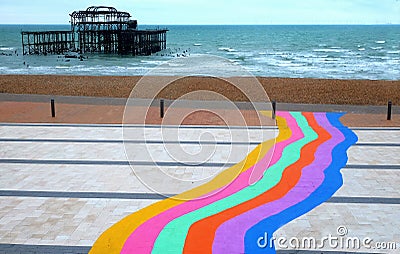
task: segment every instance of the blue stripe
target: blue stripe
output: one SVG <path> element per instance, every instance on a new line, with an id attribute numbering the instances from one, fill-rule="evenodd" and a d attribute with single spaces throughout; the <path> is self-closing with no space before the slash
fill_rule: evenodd
<path id="1" fill-rule="evenodd" d="M 340 171 L 346 164 L 348 159 L 346 151 L 350 148 L 349 147 L 356 143 L 358 138 L 350 129 L 342 125 L 339 119 L 343 114 L 341 113 L 327 113 L 328 119 L 332 125 L 340 130 L 345 137 L 345 140 L 334 148 L 332 154 L 332 164 L 324 171 L 325 177 L 324 181 L 320 187 L 305 200 L 283 211 L 276 215 L 267 218 L 261 221 L 246 232 L 245 239 L 245 253 L 276 253 L 274 246 L 268 246 L 264 249 L 258 247 L 257 240 L 266 233 L 271 237 L 276 230 L 291 221 L 305 214 L 331 198 L 334 193 L 342 186 L 343 182 Z"/>

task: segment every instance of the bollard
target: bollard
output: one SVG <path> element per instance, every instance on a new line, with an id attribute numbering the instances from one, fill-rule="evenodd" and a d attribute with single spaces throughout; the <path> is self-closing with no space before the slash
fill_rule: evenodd
<path id="1" fill-rule="evenodd" d="M 272 119 L 275 119 L 276 117 L 276 101 L 272 101 Z"/>
<path id="2" fill-rule="evenodd" d="M 164 101 L 162 98 L 160 101 L 160 118 L 163 118 L 164 116 Z"/>
<path id="3" fill-rule="evenodd" d="M 392 110 L 392 103 L 390 100 L 388 103 L 387 118 L 387 120 L 391 121 L 389 120 L 391 120 Z"/>
<path id="4" fill-rule="evenodd" d="M 51 112 L 52 118 L 55 118 L 56 115 L 55 110 L 55 104 L 54 99 L 51 99 Z"/>

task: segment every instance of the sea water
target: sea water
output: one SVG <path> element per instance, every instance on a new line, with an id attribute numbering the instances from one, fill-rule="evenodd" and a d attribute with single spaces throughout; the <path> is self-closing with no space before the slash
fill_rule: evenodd
<path id="1" fill-rule="evenodd" d="M 116 75 L 120 76 L 139 75 L 144 75 L 153 68 L 174 58 L 191 57 L 201 54 L 208 54 L 226 58 L 234 64 L 240 65 L 252 75 L 270 77 L 315 78 L 391 80 L 400 80 L 400 25 L 352 26 L 299 26 L 295 25 L 283 26 L 160 26 L 160 28 L 167 27 L 167 50 L 148 56 L 127 56 L 96 54 L 89 54 L 83 62 L 78 59 L 66 59 L 62 56 L 56 55 L 38 56 L 22 54 L 21 31 L 70 30 L 69 25 L 0 25 L 0 74 L 49 74 L 72 75 Z M 152 29 L 158 27 L 150 26 L 140 26 L 139 29 Z"/>

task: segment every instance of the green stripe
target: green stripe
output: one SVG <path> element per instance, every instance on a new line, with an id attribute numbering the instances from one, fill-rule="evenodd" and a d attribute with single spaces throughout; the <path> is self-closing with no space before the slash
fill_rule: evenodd
<path id="1" fill-rule="evenodd" d="M 260 181 L 253 185 L 245 188 L 238 192 L 230 196 L 197 210 L 182 216 L 170 222 L 160 233 L 153 247 L 153 253 L 164 253 L 168 252 L 175 253 L 182 253 L 186 237 L 190 226 L 196 222 L 210 216 L 231 208 L 258 196 L 277 185 L 280 181 L 283 173 L 286 168 L 300 159 L 300 152 L 302 147 L 318 138 L 318 136 L 309 125 L 305 117 L 299 112 L 290 113 L 296 120 L 305 137 L 287 146 L 283 151 L 281 159 L 264 173 L 264 177 Z"/>

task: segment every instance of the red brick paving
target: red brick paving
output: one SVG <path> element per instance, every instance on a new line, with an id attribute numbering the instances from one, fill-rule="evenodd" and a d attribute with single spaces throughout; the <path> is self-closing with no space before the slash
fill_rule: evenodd
<path id="1" fill-rule="evenodd" d="M 124 109 L 124 105 L 102 105 L 72 104 L 60 103 L 56 104 L 56 117 L 52 119 L 49 103 L 33 102 L 3 102 L 0 102 L 0 122 L 7 123 L 65 123 L 88 124 L 121 124 L 123 121 Z M 230 110 L 217 109 L 212 112 L 202 110 L 193 112 L 193 109 L 183 108 L 166 111 L 164 119 L 160 119 L 160 112 L 158 107 L 152 107 L 148 108 L 142 107 L 136 107 L 128 112 L 123 123 L 138 124 L 161 124 L 176 125 L 180 124 L 189 125 L 218 125 L 241 126 L 247 125 L 251 126 L 266 125 L 274 125 L 274 121 L 251 110 L 240 110 L 240 113 L 236 111 Z M 346 114 L 341 120 L 345 125 L 355 127 L 400 127 L 400 115 L 393 115 L 392 121 L 386 121 L 386 115 L 380 114 Z"/>

